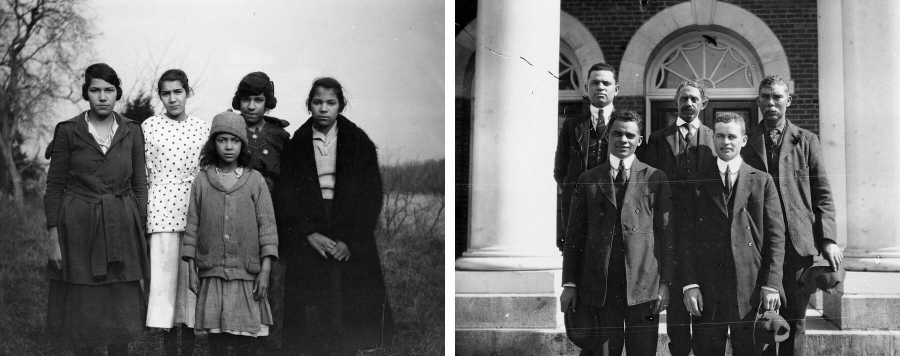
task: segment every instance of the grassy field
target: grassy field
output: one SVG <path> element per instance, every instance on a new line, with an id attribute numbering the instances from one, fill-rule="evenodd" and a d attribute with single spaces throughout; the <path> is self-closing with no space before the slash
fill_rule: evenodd
<path id="1" fill-rule="evenodd" d="M 390 301 L 396 325 L 396 333 L 393 346 L 365 355 L 444 355 L 444 229 L 443 196 L 399 194 L 389 191 L 386 195 L 385 211 L 377 236 Z M 23 214 L 15 214 L 8 201 L 0 201 L 0 297 L 0 355 L 71 355 L 68 351 L 54 348 L 44 332 L 46 314 L 47 282 L 43 274 L 46 263 L 45 243 L 47 238 L 42 203 L 39 198 L 30 198 Z M 163 355 L 161 332 L 147 331 L 142 340 L 131 345 L 131 355 Z M 199 336 L 194 355 L 208 355 L 208 348 L 205 337 Z M 106 354 L 101 350 L 94 350 L 97 355 Z"/>

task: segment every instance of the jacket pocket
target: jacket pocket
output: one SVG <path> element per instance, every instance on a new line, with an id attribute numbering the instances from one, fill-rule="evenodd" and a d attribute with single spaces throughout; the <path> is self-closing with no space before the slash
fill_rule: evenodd
<path id="1" fill-rule="evenodd" d="M 248 273 L 254 274 L 258 274 L 261 270 L 261 266 L 260 262 L 259 257 L 255 256 L 252 256 L 248 258 L 246 268 Z"/>
<path id="2" fill-rule="evenodd" d="M 198 253 L 196 255 L 195 262 L 195 266 L 196 266 L 198 270 L 208 270 L 212 268 L 213 267 L 211 261 L 211 259 L 208 254 Z"/>

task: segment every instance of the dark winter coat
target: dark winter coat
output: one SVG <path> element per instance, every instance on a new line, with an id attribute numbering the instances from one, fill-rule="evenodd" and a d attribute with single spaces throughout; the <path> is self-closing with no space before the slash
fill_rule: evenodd
<path id="1" fill-rule="evenodd" d="M 76 284 L 100 285 L 117 282 L 135 281 L 149 277 L 149 260 L 142 225 L 146 217 L 148 196 L 144 152 L 144 142 L 140 124 L 115 113 L 118 128 L 106 155 L 89 132 L 84 112 L 57 125 L 54 136 L 44 204 L 48 228 L 57 227 L 62 257 L 62 271 L 51 270 L 50 278 Z"/>
<path id="2" fill-rule="evenodd" d="M 336 123 L 338 130 L 336 168 L 336 183 L 331 212 L 331 219 L 327 219 L 318 177 L 312 139 L 312 118 L 303 124 L 284 148 L 280 178 L 276 180 L 273 198 L 278 229 L 280 257 L 285 260 L 288 270 L 302 270 L 303 280 L 287 280 L 288 292 L 300 290 L 324 290 L 329 288 L 328 281 L 311 276 L 327 275 L 328 270 L 335 267 L 340 268 L 342 313 L 345 324 L 381 327 L 382 323 L 389 329 L 392 323 L 385 295 L 385 288 L 374 235 L 382 204 L 382 184 L 375 146 L 363 130 L 340 114 Z M 324 259 L 310 247 L 306 237 L 316 231 L 336 241 L 344 241 L 352 255 L 348 261 L 338 262 L 332 258 Z M 291 295 L 286 295 L 285 301 L 294 299 Z"/>
<path id="3" fill-rule="evenodd" d="M 256 132 L 248 128 L 247 132 L 248 144 L 248 153 L 250 153 L 250 161 L 247 166 L 262 174 L 271 193 L 274 187 L 274 181 L 280 173 L 280 164 L 283 150 L 290 137 L 288 132 L 284 128 L 291 124 L 287 121 L 283 120 L 274 117 L 264 116 L 265 123 L 260 131 Z"/>

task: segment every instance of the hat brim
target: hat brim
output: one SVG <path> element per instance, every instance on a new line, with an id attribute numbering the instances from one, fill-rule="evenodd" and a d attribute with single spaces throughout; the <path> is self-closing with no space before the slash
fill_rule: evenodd
<path id="1" fill-rule="evenodd" d="M 588 305 L 578 302 L 575 311 L 570 307 L 566 308 L 564 315 L 564 319 L 567 337 L 578 347 L 584 349 L 594 349 L 599 341 L 599 324 L 596 316 Z"/>

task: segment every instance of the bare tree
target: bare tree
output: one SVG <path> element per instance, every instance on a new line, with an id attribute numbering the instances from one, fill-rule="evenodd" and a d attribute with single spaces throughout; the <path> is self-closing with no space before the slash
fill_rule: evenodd
<path id="1" fill-rule="evenodd" d="M 49 118 L 46 114 L 57 100 L 70 98 L 74 95 L 81 95 L 73 88 L 73 83 L 77 82 L 82 66 L 79 59 L 90 55 L 90 47 L 95 36 L 93 26 L 81 15 L 83 0 L 3 0 L 0 4 L 0 82 L 0 190 L 11 193 L 20 211 L 23 203 L 22 179 L 14 158 L 14 142 L 17 134 L 38 135 L 49 131 Z"/>

